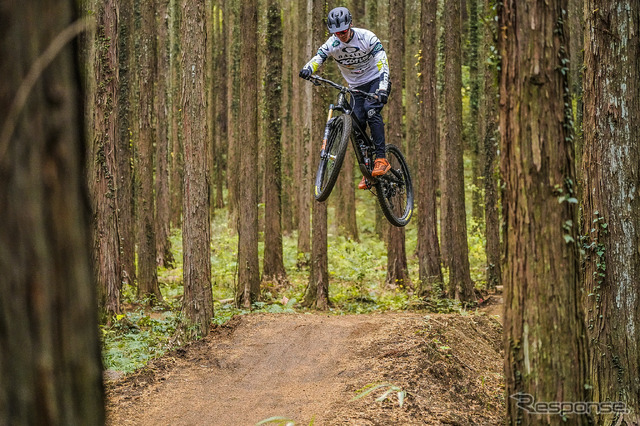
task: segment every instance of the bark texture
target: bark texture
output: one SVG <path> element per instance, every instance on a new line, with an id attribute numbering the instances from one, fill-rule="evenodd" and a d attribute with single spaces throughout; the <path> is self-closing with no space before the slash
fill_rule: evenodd
<path id="1" fill-rule="evenodd" d="M 241 2 L 241 21 L 243 26 L 241 51 L 242 63 L 240 74 L 240 117 L 242 117 L 242 124 L 238 126 L 239 134 L 238 142 L 242 149 L 239 153 L 240 157 L 239 184 L 238 188 L 239 204 L 238 232 L 239 236 L 238 249 L 238 282 L 236 292 L 236 305 L 250 309 L 252 302 L 259 300 L 260 284 L 258 257 L 258 181 L 256 177 L 258 163 L 258 139 L 257 70 L 257 5 L 253 2 Z"/>
<path id="2" fill-rule="evenodd" d="M 0 267 L 2 271 L 0 284 L 0 423 L 10 425 L 33 424 L 57 424 L 74 425 L 103 424 L 105 420 L 100 351 L 97 326 L 96 281 L 91 268 L 91 217 L 85 170 L 86 148 L 84 141 L 85 121 L 76 36 L 86 27 L 77 23 L 76 1 L 44 1 L 36 2 L 4 1 L 0 10 L 0 173 Z M 20 106 L 19 93 L 25 95 Z"/>
<path id="3" fill-rule="evenodd" d="M 328 293 L 329 287 L 327 235 L 327 203 L 323 203 L 312 200 L 312 237 L 310 278 L 304 303 L 308 306 L 314 306 L 318 309 L 327 310 L 329 305 Z M 328 103 L 328 89 L 321 92 L 315 91 L 316 99 L 312 107 L 312 124 L 311 140 L 321 140 L 321 136 L 324 129 L 325 115 L 325 107 Z M 321 23 L 327 5 L 325 0 L 312 0 L 312 23 Z M 319 46 L 325 41 L 325 26 L 314 24 L 312 32 L 312 45 Z M 311 200 L 311 179 L 306 190 L 306 196 Z"/>
<path id="4" fill-rule="evenodd" d="M 299 263 L 307 263 L 303 260 L 311 250 L 311 201 L 313 196 L 311 188 L 312 182 L 311 177 L 312 159 L 311 148 L 312 108 L 313 97 L 312 84 L 302 81 L 303 94 L 299 98 L 302 119 L 297 148 L 298 153 L 297 157 L 299 164 L 296 170 L 296 179 L 298 183 L 298 242 L 297 246 Z M 307 0 L 306 9 L 300 5 L 299 13 L 300 21 L 307 24 L 299 26 L 299 39 L 307 41 L 303 45 L 305 49 L 301 49 L 300 56 L 299 69 L 303 66 L 315 52 L 311 53 L 313 49 L 320 46 L 314 46 L 313 32 L 308 29 L 321 25 L 311 18 L 314 0 Z"/>
<path id="5" fill-rule="evenodd" d="M 182 0 L 182 10 L 181 37 L 183 41 L 182 66 L 183 83 L 182 90 L 182 101 L 184 140 L 184 185 L 185 191 L 183 199 L 183 261 L 184 295 L 183 313 L 186 325 L 192 334 L 205 335 L 209 332 L 210 322 L 214 315 L 211 282 L 209 198 L 207 148 L 207 100 L 205 92 L 206 71 L 205 66 L 206 38 L 204 3 Z"/>
<path id="6" fill-rule="evenodd" d="M 485 59 L 483 67 L 483 76 L 484 94 L 480 107 L 480 139 L 484 155 L 484 167 L 483 174 L 485 195 L 484 200 L 485 228 L 486 244 L 485 249 L 487 260 L 487 270 L 486 277 L 487 287 L 492 289 L 501 284 L 501 253 L 498 182 L 500 178 L 497 155 L 499 147 L 497 83 L 497 71 L 494 64 L 496 58 L 492 58 L 491 47 L 495 46 L 497 40 L 494 39 L 496 28 L 492 26 L 486 26 L 484 30 L 483 57 L 491 58 L 491 62 Z M 496 15 L 493 6 L 494 0 L 484 0 L 485 19 L 492 22 Z"/>
<path id="7" fill-rule="evenodd" d="M 118 10 L 116 1 L 109 0 L 99 3 L 96 16 L 97 24 L 94 49 L 95 56 L 94 69 L 97 85 L 92 97 L 94 131 L 91 146 L 91 156 L 88 164 L 90 180 L 90 188 L 93 211 L 93 264 L 98 283 L 98 302 L 102 322 L 108 321 L 115 315 L 120 313 L 121 268 L 117 196 L 117 186 L 118 164 L 117 157 L 118 129 L 117 114 L 119 97 L 118 58 Z"/>
<path id="8" fill-rule="evenodd" d="M 263 281 L 286 281 L 286 273 L 283 261 L 283 251 L 281 217 L 282 180 L 281 176 L 282 152 L 281 144 L 282 126 L 281 120 L 282 80 L 282 31 L 280 1 L 276 0 L 271 0 L 268 6 L 267 17 L 267 35 L 266 42 L 271 53 L 265 77 L 267 126 L 265 158 L 265 241 L 263 271 Z"/>
<path id="9" fill-rule="evenodd" d="M 135 260 L 134 207 L 133 190 L 132 150 L 131 148 L 133 127 L 135 122 L 131 100 L 133 90 L 135 86 L 135 74 L 131 71 L 134 65 L 133 8 L 133 0 L 118 0 L 118 35 L 119 47 L 118 51 L 119 69 L 118 79 L 119 83 L 118 106 L 118 138 L 116 158 L 118 163 L 117 176 L 117 186 L 118 222 L 121 256 L 121 266 L 122 282 L 131 285 L 136 281 Z"/>
<path id="10" fill-rule="evenodd" d="M 183 139 L 181 103 L 181 96 L 183 72 L 181 68 L 181 21 L 182 13 L 180 0 L 170 0 L 170 14 L 169 33 L 171 54 L 170 55 L 171 81 L 170 85 L 171 103 L 171 127 L 170 147 L 171 151 L 170 160 L 170 185 L 171 227 L 178 228 L 182 226 L 183 188 L 184 163 L 183 150 Z"/>
<path id="11" fill-rule="evenodd" d="M 403 96 L 404 70 L 403 63 L 405 46 L 404 39 L 404 18 L 405 0 L 390 0 L 390 6 L 395 12 L 391 14 L 389 27 L 390 41 L 388 48 L 390 68 L 390 78 L 396 93 L 391 94 L 387 108 L 388 110 L 387 143 L 395 145 L 402 150 L 404 140 L 403 133 Z M 407 264 L 405 242 L 405 231 L 404 227 L 387 226 L 387 273 L 386 280 L 387 284 L 402 286 L 407 286 L 410 282 Z"/>
<path id="12" fill-rule="evenodd" d="M 448 239 L 447 264 L 449 271 L 449 296 L 466 302 L 475 300 L 468 256 L 466 214 L 465 205 L 462 130 L 462 103 L 461 92 L 462 82 L 461 59 L 461 33 L 460 0 L 446 1 L 444 8 L 445 36 L 445 62 L 444 89 L 445 93 L 444 150 L 442 160 L 442 166 L 444 170 L 444 178 L 442 182 L 442 239 Z"/>
<path id="13" fill-rule="evenodd" d="M 171 267 L 174 261 L 169 240 L 170 230 L 170 201 L 169 178 L 169 116 L 168 111 L 169 105 L 168 89 L 170 80 L 169 65 L 170 52 L 169 47 L 169 0 L 157 0 L 157 55 L 156 59 L 157 63 L 158 76 L 155 86 L 155 104 L 156 158 L 155 186 L 156 204 L 156 243 L 157 265 L 163 267 Z"/>
<path id="14" fill-rule="evenodd" d="M 153 124 L 154 112 L 154 87 L 157 77 L 156 51 L 157 47 L 156 36 L 156 6 L 157 0 L 147 0 L 140 3 L 140 17 L 139 41 L 137 54 L 139 71 L 139 80 L 138 84 L 139 94 L 138 140 L 134 141 L 136 157 L 135 179 L 136 183 L 136 235 L 138 254 L 138 298 L 148 298 L 151 302 L 163 300 L 159 289 L 157 273 L 155 218 L 155 210 L 153 185 L 154 179 L 154 146 L 156 142 L 156 135 Z"/>
<path id="15" fill-rule="evenodd" d="M 532 395 L 536 401 L 586 401 L 587 369 L 587 349 L 582 304 L 580 298 L 576 222 L 576 199 L 572 198 L 575 178 L 570 124 L 571 116 L 567 72 L 563 72 L 568 46 L 565 34 L 566 0 L 508 0 L 499 11 L 499 49 L 502 59 L 500 81 L 501 171 L 505 182 L 503 212 L 506 227 L 505 231 L 506 257 L 503 272 L 505 310 L 504 329 L 506 394 L 510 396 L 520 392 Z M 566 424 L 561 415 L 545 416 L 529 413 L 517 406 L 517 398 L 507 398 L 507 421 L 511 424 Z M 587 415 L 566 415 L 570 424 L 588 424 Z"/>
<path id="16" fill-rule="evenodd" d="M 418 293 L 422 296 L 428 295 L 432 291 L 433 286 L 443 282 L 437 227 L 437 176 L 439 171 L 437 151 L 439 147 L 437 131 L 437 77 L 436 73 L 437 39 L 437 0 L 423 0 L 421 6 L 421 43 L 422 49 L 420 61 L 420 105 L 421 117 L 420 138 L 417 155 L 419 157 L 416 183 L 417 214 L 419 249 L 419 278 L 420 282 Z"/>
<path id="17" fill-rule="evenodd" d="M 583 203 L 584 229 L 586 303 L 590 352 L 589 374 L 593 391 L 593 401 L 623 401 L 631 412 L 623 418 L 629 424 L 640 424 L 640 306 L 639 302 L 640 292 L 640 198 L 637 193 L 640 179 L 640 5 L 635 1 L 597 1 L 589 0 L 584 2 L 586 21 L 584 95 L 585 102 L 583 175 L 584 179 Z M 614 424 L 621 419 L 603 416 L 597 420 L 603 424 Z"/>

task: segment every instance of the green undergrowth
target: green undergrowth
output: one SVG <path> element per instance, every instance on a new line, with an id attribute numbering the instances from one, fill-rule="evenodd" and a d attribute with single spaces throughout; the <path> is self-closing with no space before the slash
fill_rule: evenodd
<path id="1" fill-rule="evenodd" d="M 442 313 L 465 312 L 458 301 L 436 298 L 423 300 L 413 296 L 412 285 L 386 284 L 387 255 L 384 242 L 376 232 L 375 220 L 377 207 L 375 198 L 367 192 L 359 191 L 357 195 L 357 215 L 359 242 L 339 235 L 337 224 L 333 220 L 335 213 L 335 201 L 330 199 L 328 213 L 328 248 L 331 307 L 329 313 L 337 315 L 356 314 L 390 311 L 423 310 Z M 135 290 L 132 286 L 123 286 L 122 299 L 125 310 L 108 326 L 102 326 L 104 368 L 129 373 L 143 366 L 150 360 L 163 354 L 177 343 L 172 338 L 180 323 L 183 292 L 182 243 L 180 230 L 174 230 L 170 238 L 175 262 L 171 268 L 158 268 L 158 278 L 163 299 L 152 304 L 136 299 Z M 211 260 L 212 264 L 212 285 L 215 315 L 212 322 L 220 326 L 235 316 L 253 313 L 283 313 L 308 312 L 299 302 L 303 300 L 309 277 L 308 257 L 297 253 L 297 232 L 283 236 L 283 258 L 287 275 L 287 283 L 262 283 L 260 301 L 255 303 L 251 311 L 234 307 L 233 300 L 237 268 L 237 235 L 229 225 L 226 210 L 219 210 L 212 220 Z M 469 219 L 469 253 L 472 277 L 480 289 L 484 284 L 484 239 L 480 228 Z M 417 225 L 415 217 L 406 228 L 406 250 L 411 283 L 418 283 L 418 260 L 416 255 Z M 259 243 L 259 256 L 261 265 L 265 246 L 261 236 Z M 441 287 L 433 290 L 435 295 L 441 292 Z M 446 282 L 447 273 L 443 270 Z"/>

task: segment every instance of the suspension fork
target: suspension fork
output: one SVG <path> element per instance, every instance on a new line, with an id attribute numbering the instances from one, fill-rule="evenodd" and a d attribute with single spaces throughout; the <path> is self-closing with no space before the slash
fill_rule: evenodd
<path id="1" fill-rule="evenodd" d="M 324 135 L 323 137 L 320 156 L 322 157 L 320 158 L 325 158 L 326 154 L 326 147 L 330 130 L 330 122 L 331 124 L 334 109 L 334 105 L 332 103 L 329 108 L 329 110 L 327 120 L 324 131 Z"/>

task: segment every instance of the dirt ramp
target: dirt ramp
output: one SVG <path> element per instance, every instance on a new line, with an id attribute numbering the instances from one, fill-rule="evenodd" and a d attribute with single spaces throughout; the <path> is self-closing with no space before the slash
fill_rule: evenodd
<path id="1" fill-rule="evenodd" d="M 495 415 L 502 412 L 500 325 L 485 316 L 388 314 L 333 316 L 314 314 L 249 315 L 236 318 L 205 339 L 155 361 L 138 373 L 108 385 L 108 423 L 114 425 L 255 425 L 258 421 L 274 416 L 288 417 L 303 425 L 314 419 L 316 425 L 329 424 L 439 424 L 443 421 L 451 421 L 455 424 L 484 424 L 501 421 Z M 376 402 L 383 389 L 352 402 L 356 390 L 376 382 L 389 382 L 410 393 L 400 408 L 396 397 Z"/>

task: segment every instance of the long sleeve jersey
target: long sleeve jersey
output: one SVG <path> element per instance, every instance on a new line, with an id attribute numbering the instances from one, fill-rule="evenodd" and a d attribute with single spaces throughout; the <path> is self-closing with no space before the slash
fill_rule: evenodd
<path id="1" fill-rule="evenodd" d="M 357 87 L 380 77 L 379 89 L 388 91 L 389 71 L 387 57 L 381 42 L 374 33 L 366 29 L 352 28 L 354 34 L 350 41 L 346 43 L 341 42 L 334 34 L 320 47 L 317 53 L 305 66 L 316 72 L 330 55 L 335 59 L 344 78 L 351 87 Z"/>

